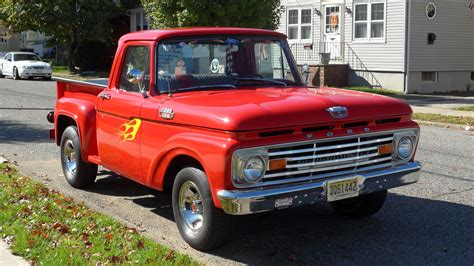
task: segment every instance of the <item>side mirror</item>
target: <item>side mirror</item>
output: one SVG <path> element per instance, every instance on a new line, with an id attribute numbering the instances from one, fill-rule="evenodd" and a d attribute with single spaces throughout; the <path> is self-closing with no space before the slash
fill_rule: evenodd
<path id="1" fill-rule="evenodd" d="M 130 70 L 127 73 L 127 79 L 130 83 L 135 85 L 139 84 L 139 83 L 143 78 L 143 72 L 140 70 L 135 68 Z"/>
<path id="2" fill-rule="evenodd" d="M 308 64 L 304 64 L 302 67 L 302 73 L 304 80 L 305 84 L 309 83 L 308 82 L 309 74 L 309 66 Z"/>

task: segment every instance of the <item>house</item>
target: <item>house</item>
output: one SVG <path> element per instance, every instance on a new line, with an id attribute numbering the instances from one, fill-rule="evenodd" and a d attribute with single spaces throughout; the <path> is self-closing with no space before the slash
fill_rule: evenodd
<path id="1" fill-rule="evenodd" d="M 144 30 L 148 30 L 148 22 L 146 18 L 146 14 L 143 7 L 136 7 L 138 8 L 128 10 L 128 14 L 130 18 L 130 32 L 132 32 Z"/>
<path id="2" fill-rule="evenodd" d="M 280 19 L 279 31 L 288 35 L 290 45 L 298 65 L 308 64 L 319 78 L 315 82 L 327 80 L 342 80 L 350 86 L 360 85 L 398 90 L 407 93 L 424 93 L 474 90 L 474 0 L 281 0 L 284 11 Z"/>
<path id="3" fill-rule="evenodd" d="M 19 51 L 21 47 L 20 35 L 18 34 L 12 34 L 10 30 L 7 27 L 0 25 L 0 56 L 2 56 L 7 53 L 11 51 Z"/>

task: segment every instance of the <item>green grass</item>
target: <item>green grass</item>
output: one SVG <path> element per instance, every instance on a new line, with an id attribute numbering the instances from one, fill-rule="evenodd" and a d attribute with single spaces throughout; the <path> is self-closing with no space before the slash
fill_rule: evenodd
<path id="1" fill-rule="evenodd" d="M 474 112 L 474 105 L 469 105 L 471 106 L 464 106 L 456 108 L 455 109 L 455 110 L 464 111 L 469 111 Z"/>
<path id="2" fill-rule="evenodd" d="M 10 247 L 13 253 L 21 256 L 35 264 L 54 265 L 86 265 L 119 264 L 135 264 L 196 265 L 197 263 L 187 256 L 165 247 L 139 234 L 136 229 L 127 227 L 102 214 L 95 212 L 88 208 L 82 203 L 77 203 L 72 199 L 46 187 L 41 183 L 34 181 L 27 177 L 20 176 L 15 168 L 10 165 L 0 164 L 0 236 L 7 242 L 11 243 Z"/>
<path id="3" fill-rule="evenodd" d="M 470 117 L 452 116 L 448 115 L 432 114 L 418 113 L 414 113 L 412 117 L 413 119 L 418 120 L 433 122 L 444 123 L 455 124 L 464 125 L 468 124 L 469 125 L 474 125 L 474 118 Z"/>
<path id="4" fill-rule="evenodd" d="M 53 74 L 53 75 L 56 74 L 70 74 L 69 70 L 68 70 L 67 66 L 52 66 Z"/>
<path id="5" fill-rule="evenodd" d="M 346 87 L 345 89 L 357 91 L 372 93 L 383 95 L 390 96 L 402 95 L 402 92 L 386 89 L 374 89 L 367 87 Z"/>
<path id="6" fill-rule="evenodd" d="M 68 78 L 71 79 L 83 80 L 99 78 L 108 78 L 110 73 L 101 71 L 96 72 L 92 72 L 92 74 L 88 74 L 86 75 L 79 73 L 73 73 L 69 70 L 67 66 L 52 66 L 53 74 L 54 77 Z"/>

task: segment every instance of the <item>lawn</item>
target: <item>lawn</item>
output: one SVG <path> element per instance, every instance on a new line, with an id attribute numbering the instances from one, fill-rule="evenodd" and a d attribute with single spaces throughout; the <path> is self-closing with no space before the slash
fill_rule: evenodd
<path id="1" fill-rule="evenodd" d="M 456 108 L 455 109 L 455 110 L 464 111 L 469 111 L 474 112 L 474 105 L 470 105 L 468 106 L 463 106 Z"/>
<path id="2" fill-rule="evenodd" d="M 474 118 L 470 117 L 452 116 L 448 115 L 432 114 L 418 113 L 414 113 L 412 118 L 416 120 L 420 120 L 425 121 L 443 123 L 455 124 L 464 125 L 474 125 Z"/>
<path id="3" fill-rule="evenodd" d="M 72 79 L 85 80 L 89 79 L 102 78 L 108 78 L 110 73 L 102 71 L 94 72 L 96 71 L 91 71 L 79 73 L 74 73 L 70 72 L 67 66 L 52 66 L 53 73 L 53 77 L 67 78 Z"/>
<path id="4" fill-rule="evenodd" d="M 0 164 L 0 235 L 4 241 L 8 243 L 13 253 L 23 257 L 34 265 L 38 264 L 51 265 L 93 265 L 114 264 L 193 265 L 198 264 L 188 256 L 178 253 L 155 242 L 139 234 L 136 229 L 125 226 L 102 214 L 93 211 L 81 203 L 76 202 L 71 198 L 65 196 L 54 190 L 48 188 L 43 184 L 20 175 L 14 167 L 8 164 Z"/>
<path id="5" fill-rule="evenodd" d="M 386 89 L 374 89 L 367 87 L 346 87 L 345 89 L 358 91 L 372 93 L 379 94 L 383 95 L 390 96 L 402 95 L 402 92 Z"/>

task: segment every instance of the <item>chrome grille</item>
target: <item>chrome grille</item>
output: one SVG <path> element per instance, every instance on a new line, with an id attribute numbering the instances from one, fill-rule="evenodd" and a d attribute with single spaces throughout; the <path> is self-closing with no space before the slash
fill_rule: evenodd
<path id="1" fill-rule="evenodd" d="M 375 135 L 366 135 L 343 138 L 301 143 L 296 143 L 269 147 L 268 152 L 269 160 L 280 159 L 285 159 L 287 163 L 286 169 L 267 171 L 264 177 L 264 183 L 277 183 L 294 182 L 299 180 L 316 179 L 345 175 L 377 169 L 391 167 L 392 155 L 388 154 L 380 155 L 378 152 L 378 146 L 385 144 L 389 144 L 393 142 L 393 133 Z"/>
<path id="2" fill-rule="evenodd" d="M 33 66 L 32 68 L 37 70 L 41 70 L 45 68 L 42 66 Z"/>

